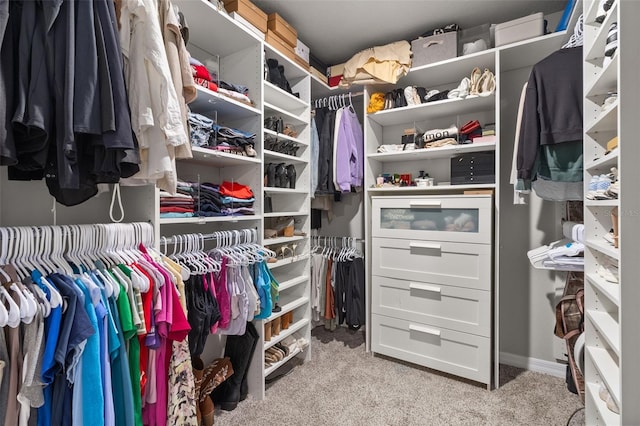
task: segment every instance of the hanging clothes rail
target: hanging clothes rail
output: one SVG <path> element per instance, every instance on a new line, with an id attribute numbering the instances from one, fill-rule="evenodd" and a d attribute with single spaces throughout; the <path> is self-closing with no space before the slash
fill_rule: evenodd
<path id="1" fill-rule="evenodd" d="M 352 97 L 364 96 L 364 92 L 360 91 L 361 92 L 351 92 L 333 95 L 327 96 L 322 98 L 318 98 L 312 101 L 314 108 L 327 107 L 331 109 L 335 109 L 349 105 L 352 103 Z"/>

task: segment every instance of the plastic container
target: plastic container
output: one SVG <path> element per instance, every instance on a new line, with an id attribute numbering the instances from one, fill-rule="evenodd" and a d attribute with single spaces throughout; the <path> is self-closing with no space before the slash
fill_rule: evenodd
<path id="1" fill-rule="evenodd" d="M 540 36 L 544 34 L 544 17 L 542 11 L 534 14 L 496 25 L 495 30 L 495 45 L 500 46 Z"/>
<path id="2" fill-rule="evenodd" d="M 458 56 L 462 56 L 481 51 L 486 50 L 492 47 L 490 27 L 491 28 L 490 24 L 485 24 L 473 27 L 459 31 L 458 50 Z"/>

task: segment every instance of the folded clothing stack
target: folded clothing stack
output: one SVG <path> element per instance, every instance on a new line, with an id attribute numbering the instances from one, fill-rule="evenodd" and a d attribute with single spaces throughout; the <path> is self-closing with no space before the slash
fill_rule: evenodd
<path id="1" fill-rule="evenodd" d="M 236 215 L 255 215 L 253 204 L 255 200 L 251 187 L 232 182 L 224 182 L 219 185 L 211 183 L 200 183 L 179 181 L 177 185 L 177 193 L 173 195 L 164 192 L 160 193 L 160 218 L 231 216 Z"/>
<path id="2" fill-rule="evenodd" d="M 195 201 L 191 194 L 182 192 L 179 188 L 177 193 L 173 195 L 164 191 L 160 191 L 160 217 L 165 218 L 173 218 L 190 217 L 194 216 Z"/>
<path id="3" fill-rule="evenodd" d="M 251 215 L 256 214 L 253 205 L 255 198 L 252 189 L 248 186 L 233 182 L 224 181 L 219 188 L 220 195 L 222 196 L 221 201 L 223 206 L 221 212 L 226 215 Z"/>
<path id="4" fill-rule="evenodd" d="M 191 132 L 191 143 L 195 146 L 209 148 L 221 151 L 254 157 L 256 156 L 256 152 L 254 148 L 256 134 L 229 127 L 221 126 L 209 118 L 200 114 L 190 112 L 188 119 Z"/>
<path id="5" fill-rule="evenodd" d="M 190 59 L 190 64 L 195 83 L 207 89 L 224 95 L 233 98 L 238 101 L 252 105 L 254 104 L 249 97 L 249 88 L 243 85 L 225 82 L 218 79 L 218 75 L 213 71 L 207 68 L 203 63 L 192 57 Z"/>

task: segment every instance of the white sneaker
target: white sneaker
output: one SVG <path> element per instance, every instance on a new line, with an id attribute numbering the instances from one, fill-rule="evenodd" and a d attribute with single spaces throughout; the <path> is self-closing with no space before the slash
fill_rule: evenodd
<path id="1" fill-rule="evenodd" d="M 601 277 L 607 281 L 613 283 L 619 283 L 618 274 L 618 268 L 613 266 L 607 265 L 599 265 L 596 269 L 596 273 Z"/>
<path id="2" fill-rule="evenodd" d="M 605 52 L 604 53 L 606 57 L 612 57 L 617 49 L 618 45 L 618 31 L 617 22 L 613 22 L 608 31 L 605 48 Z"/>

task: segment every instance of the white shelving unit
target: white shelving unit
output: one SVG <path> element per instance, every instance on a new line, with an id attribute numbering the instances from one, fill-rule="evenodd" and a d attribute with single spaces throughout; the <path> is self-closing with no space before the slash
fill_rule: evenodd
<path id="1" fill-rule="evenodd" d="M 264 186 L 264 195 L 271 198 L 272 211 L 264 214 L 265 219 L 264 224 L 265 228 L 279 218 L 293 218 L 296 232 L 302 234 L 289 237 L 280 236 L 262 239 L 263 244 L 277 253 L 277 262 L 267 264 L 279 283 L 279 302 L 280 310 L 261 322 L 261 332 L 264 336 L 264 328 L 292 313 L 293 317 L 287 329 L 281 328 L 278 334 L 271 333 L 271 339 L 267 342 L 263 341 L 261 362 L 264 366 L 264 351 L 289 336 L 311 340 L 310 277 L 310 264 L 308 255 L 310 248 L 310 199 L 309 195 L 310 181 L 310 104 L 311 89 L 309 73 L 268 44 L 264 44 L 265 59 L 274 59 L 284 66 L 284 74 L 292 89 L 293 95 L 267 81 L 263 81 L 264 95 L 264 118 L 272 116 L 281 117 L 285 126 L 290 125 L 298 134 L 294 136 L 288 136 L 262 127 L 263 139 L 273 139 L 297 145 L 298 149 L 294 155 L 281 153 L 271 149 L 263 149 L 265 172 L 269 163 L 291 165 L 296 169 L 295 189 L 273 186 Z M 276 371 L 295 356 L 307 361 L 310 357 L 310 351 L 308 347 L 303 350 L 297 349 L 279 362 L 264 367 L 263 379 Z"/>
<path id="2" fill-rule="evenodd" d="M 640 150 L 634 130 L 640 105 L 640 87 L 637 83 L 637 69 L 640 64 L 640 53 L 634 45 L 639 33 L 634 17 L 640 16 L 640 4 L 634 1 L 618 0 L 614 2 L 602 24 L 595 21 L 599 0 L 584 0 L 584 124 L 585 193 L 591 176 L 610 172 L 612 167 L 617 167 L 621 190 L 619 199 L 608 201 L 586 201 L 584 214 L 586 246 L 585 257 L 585 345 L 586 425 L 617 425 L 640 424 L 640 406 L 637 402 L 637 383 L 640 376 L 640 340 L 637 335 L 638 313 L 637 304 L 640 299 L 640 288 L 637 284 L 640 223 L 637 219 L 640 211 L 640 199 L 636 189 L 639 176 L 637 161 L 640 156 Z M 604 50 L 610 27 L 615 22 L 618 27 L 618 47 L 611 61 L 605 62 Z M 602 237 L 612 228 L 611 210 L 618 206 L 619 247 L 615 248 Z M 616 263 L 619 272 L 618 283 L 610 283 L 601 278 L 596 271 L 602 263 Z M 598 395 L 604 385 L 619 409 L 619 414 L 612 411 Z M 601 106 L 608 92 L 618 92 L 618 100 L 603 110 Z M 618 148 L 609 154 L 605 154 L 607 142 L 615 135 L 619 138 Z"/>

